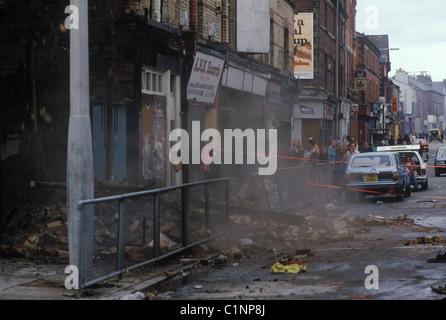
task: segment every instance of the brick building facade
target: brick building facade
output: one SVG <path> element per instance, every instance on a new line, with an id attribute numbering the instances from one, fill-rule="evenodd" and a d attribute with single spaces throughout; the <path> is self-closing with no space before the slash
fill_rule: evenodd
<path id="1" fill-rule="evenodd" d="M 314 136 L 319 144 L 326 144 L 333 139 L 344 139 L 349 133 L 348 125 L 349 119 L 350 101 L 349 96 L 353 93 L 349 86 L 348 80 L 352 73 L 348 68 L 352 67 L 354 53 L 353 45 L 356 1 L 342 1 L 321 0 L 317 1 L 297 1 L 294 13 L 313 13 L 313 56 L 314 76 L 310 79 L 300 79 L 300 87 L 299 102 L 295 105 L 294 116 L 294 136 L 304 140 L 308 136 Z"/>
<path id="2" fill-rule="evenodd" d="M 380 78 L 380 66 L 379 62 L 380 52 L 376 44 L 372 39 L 365 35 L 357 32 L 356 36 L 357 42 L 356 49 L 355 88 L 358 93 L 357 97 L 358 109 L 357 113 L 351 121 L 352 135 L 356 137 L 359 142 L 371 143 L 371 128 L 380 128 L 379 122 L 382 121 L 379 110 L 377 110 L 377 103 L 379 100 Z"/>
<path id="3" fill-rule="evenodd" d="M 237 53 L 236 1 L 186 0 L 116 0 L 112 1 L 89 1 L 90 106 L 94 161 L 95 185 L 117 186 L 121 189 L 159 187 L 181 183 L 185 175 L 177 171 L 167 158 L 170 145 L 168 134 L 174 128 L 190 128 L 192 121 L 200 121 L 201 129 L 214 128 L 221 130 L 228 128 L 277 128 L 278 134 L 279 154 L 289 149 L 291 139 L 290 118 L 293 97 L 297 84 L 292 78 L 292 36 L 294 3 L 286 0 L 271 0 L 269 9 L 270 37 L 270 53 Z M 66 180 L 68 123 L 70 113 L 69 96 L 69 31 L 65 27 L 67 0 L 55 2 L 17 0 L 4 2 L 0 9 L 1 43 L 0 85 L 3 100 L 1 125 L 2 137 L 2 220 L 15 204 L 27 202 L 35 183 L 64 184 Z M 185 100 L 187 85 L 194 59 L 198 53 L 217 61 L 223 61 L 224 66 L 216 99 L 212 104 Z M 223 166 L 218 175 L 233 176 L 244 170 L 240 167 Z M 203 179 L 202 166 L 190 166 L 190 181 Z"/>

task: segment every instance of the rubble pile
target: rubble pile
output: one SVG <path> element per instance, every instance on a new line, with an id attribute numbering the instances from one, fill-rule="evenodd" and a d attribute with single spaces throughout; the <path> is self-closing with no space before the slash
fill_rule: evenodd
<path id="1" fill-rule="evenodd" d="M 54 259 L 59 261 L 68 259 L 67 212 L 66 204 L 62 203 L 57 205 L 45 206 L 38 206 L 31 208 L 27 207 L 18 209 L 11 215 L 12 217 L 8 224 L 2 227 L 0 234 L 0 256 L 5 257 L 16 257 L 35 258 Z"/>
<path id="2" fill-rule="evenodd" d="M 412 240 L 408 240 L 404 241 L 404 245 L 408 245 L 413 244 L 415 245 L 420 244 L 433 244 L 431 245 L 446 243 L 446 239 L 442 239 L 442 237 L 440 236 L 434 235 L 436 236 L 432 236 L 418 237 L 416 239 Z"/>
<path id="3" fill-rule="evenodd" d="M 371 215 L 367 217 L 356 217 L 353 219 L 349 220 L 351 224 L 362 225 L 366 226 L 387 225 L 391 226 L 392 225 L 412 225 L 414 224 L 414 220 L 410 218 L 409 218 L 405 215 L 395 216 L 391 218 L 387 218 L 382 216 L 376 216 L 378 215 L 373 216 Z"/>

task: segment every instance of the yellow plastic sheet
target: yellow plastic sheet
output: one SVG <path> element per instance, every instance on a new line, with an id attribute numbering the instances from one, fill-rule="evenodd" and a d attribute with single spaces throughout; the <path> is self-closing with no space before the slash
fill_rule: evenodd
<path id="1" fill-rule="evenodd" d="M 287 265 L 285 266 L 278 262 L 276 262 L 271 268 L 271 273 L 296 273 L 305 272 L 306 270 L 306 266 L 301 266 L 297 264 L 293 264 Z"/>

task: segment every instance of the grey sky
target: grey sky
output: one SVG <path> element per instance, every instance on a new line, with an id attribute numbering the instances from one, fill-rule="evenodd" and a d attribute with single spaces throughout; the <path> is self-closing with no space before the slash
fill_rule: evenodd
<path id="1" fill-rule="evenodd" d="M 389 35 L 390 48 L 399 48 L 399 50 L 389 52 L 392 65 L 390 76 L 393 76 L 396 70 L 401 68 L 410 73 L 418 74 L 422 71 L 426 71 L 434 81 L 441 81 L 446 78 L 446 0 L 427 0 L 423 1 L 415 0 L 358 0 L 356 29 L 360 32 L 371 35 L 378 35 L 385 34 Z"/>

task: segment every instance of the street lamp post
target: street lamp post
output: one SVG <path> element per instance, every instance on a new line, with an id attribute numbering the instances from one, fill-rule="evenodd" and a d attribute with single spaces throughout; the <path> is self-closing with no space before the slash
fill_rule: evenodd
<path id="1" fill-rule="evenodd" d="M 88 0 L 72 0 L 71 5 L 78 10 L 78 23 L 75 28 L 70 29 L 70 110 L 67 155 L 67 201 L 69 252 L 70 264 L 75 266 L 80 267 L 80 244 L 87 234 L 83 235 L 83 239 L 80 238 L 81 224 L 81 213 L 78 207 L 79 200 L 90 199 L 94 197 L 93 162 L 92 142 L 89 105 L 89 62 L 88 55 L 89 51 L 88 46 Z"/>

